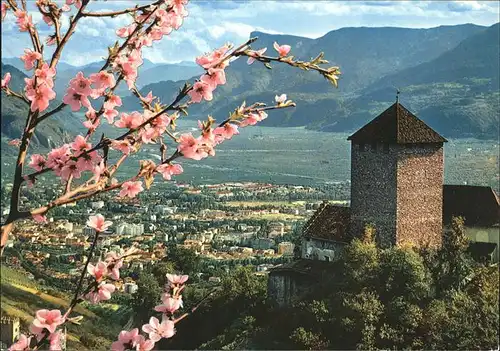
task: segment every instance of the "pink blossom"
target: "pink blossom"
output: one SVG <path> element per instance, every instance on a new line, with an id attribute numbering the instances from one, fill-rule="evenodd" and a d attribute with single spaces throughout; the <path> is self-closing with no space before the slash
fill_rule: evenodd
<path id="1" fill-rule="evenodd" d="M 183 284 L 188 280 L 189 276 L 187 275 L 181 275 L 169 274 L 167 273 L 166 275 L 167 279 L 172 286 L 178 286 Z"/>
<path id="2" fill-rule="evenodd" d="M 235 135 L 239 134 L 238 128 L 239 127 L 235 125 L 230 123 L 226 123 L 223 127 L 218 127 L 214 129 L 214 134 L 222 136 L 225 139 L 231 139 L 233 135 Z"/>
<path id="3" fill-rule="evenodd" d="M 101 161 L 100 163 L 93 168 L 92 172 L 94 173 L 94 177 L 96 181 L 97 182 L 98 182 L 101 176 L 106 170 L 107 169 L 104 163 L 104 162 Z"/>
<path id="4" fill-rule="evenodd" d="M 63 98 L 63 102 L 71 107 L 72 111 L 75 112 L 80 110 L 81 106 L 86 106 L 84 107 L 90 108 L 91 107 L 90 102 L 87 97 L 87 96 L 79 94 L 75 89 L 70 87 L 67 91 Z"/>
<path id="5" fill-rule="evenodd" d="M 181 134 L 179 139 L 178 151 L 181 152 L 184 157 L 189 158 L 196 160 L 200 160 L 204 157 L 197 152 L 200 146 L 199 140 L 194 137 L 191 133 Z"/>
<path id="6" fill-rule="evenodd" d="M 71 177 L 76 178 L 74 179 L 79 179 L 81 176 L 82 169 L 80 168 L 79 167 L 77 162 L 73 160 L 69 160 L 61 169 L 61 173 L 60 176 L 61 176 L 63 180 L 67 180 Z"/>
<path id="7" fill-rule="evenodd" d="M 30 333 L 34 335 L 37 341 L 40 341 L 45 335 L 44 328 L 41 328 L 37 327 L 32 323 L 31 325 L 30 323 L 29 329 Z"/>
<path id="8" fill-rule="evenodd" d="M 34 220 L 38 223 L 47 223 L 47 219 L 46 216 L 38 214 L 32 216 Z"/>
<path id="9" fill-rule="evenodd" d="M 112 87 L 115 85 L 115 80 L 114 75 L 105 71 L 100 71 L 100 72 L 93 74 L 90 75 L 90 80 L 96 89 L 104 89 Z"/>
<path id="10" fill-rule="evenodd" d="M 260 57 L 266 52 L 267 48 L 264 48 L 256 51 L 250 50 L 249 53 L 250 56 L 247 61 L 247 64 L 250 65 L 255 61 L 255 58 Z"/>
<path id="11" fill-rule="evenodd" d="M 171 180 L 171 176 L 174 175 L 178 175 L 182 173 L 183 173 L 183 169 L 181 165 L 179 164 L 172 164 L 168 163 L 170 164 L 163 164 L 157 167 L 157 171 L 162 174 L 163 178 L 166 180 Z"/>
<path id="12" fill-rule="evenodd" d="M 160 115 L 153 119 L 152 120 L 151 118 L 157 114 L 156 112 L 153 112 L 149 110 L 145 110 L 144 113 L 144 119 L 147 120 L 151 119 L 150 123 L 152 127 L 153 125 L 155 128 L 162 129 L 166 128 L 171 122 L 171 117 L 166 113 L 164 113 Z"/>
<path id="13" fill-rule="evenodd" d="M 138 26 L 134 23 L 131 24 L 131 25 L 117 29 L 116 31 L 116 35 L 122 38 L 125 38 L 131 35 L 136 28 Z"/>
<path id="14" fill-rule="evenodd" d="M 218 85 L 222 85 L 226 83 L 226 79 L 224 69 L 219 69 L 211 68 L 208 70 L 208 74 L 204 75 L 201 77 L 201 81 L 206 83 L 210 86 L 212 90 L 216 88 Z"/>
<path id="15" fill-rule="evenodd" d="M 188 13 L 184 5 L 188 4 L 188 0 L 172 0 L 171 3 L 173 4 L 173 8 L 176 14 L 180 15 L 178 16 L 187 17 L 188 15 Z"/>
<path id="16" fill-rule="evenodd" d="M 21 140 L 19 139 L 13 139 L 8 142 L 8 145 L 12 146 L 19 147 L 21 143 Z"/>
<path id="17" fill-rule="evenodd" d="M 143 97 L 144 102 L 149 103 L 150 103 L 157 97 L 153 97 L 152 92 L 151 90 L 146 96 L 147 97 Z"/>
<path id="18" fill-rule="evenodd" d="M 144 336 L 140 335 L 134 338 L 134 339 L 136 350 L 137 351 L 148 351 L 152 350 L 155 344 L 155 342 L 151 340 L 146 339 Z"/>
<path id="19" fill-rule="evenodd" d="M 65 320 L 61 314 L 60 310 L 48 310 L 44 309 L 36 311 L 36 317 L 33 322 L 33 324 L 35 327 L 47 329 L 50 333 L 54 333 L 57 327 L 58 326 L 64 323 Z"/>
<path id="20" fill-rule="evenodd" d="M 31 70 L 34 66 L 34 62 L 41 59 L 43 57 L 42 56 L 39 52 L 33 51 L 29 49 L 24 49 L 25 54 L 21 56 L 21 59 L 24 63 L 24 68 L 27 70 Z"/>
<path id="21" fill-rule="evenodd" d="M 40 69 L 36 69 L 35 74 L 37 78 L 37 83 L 38 85 L 43 83 L 47 84 L 48 87 L 52 88 L 54 87 L 53 78 L 56 74 L 56 70 L 54 68 L 50 68 L 48 64 L 44 63 Z"/>
<path id="22" fill-rule="evenodd" d="M 130 349 L 135 348 L 136 343 L 135 341 L 136 339 L 139 335 L 139 328 L 135 328 L 130 331 L 121 331 L 118 337 L 118 341 L 113 342 L 111 346 L 111 350 L 114 351 L 125 351 L 126 349 Z"/>
<path id="23" fill-rule="evenodd" d="M 120 97 L 116 95 L 111 95 L 104 104 L 104 109 L 112 109 L 117 106 L 122 106 L 122 101 Z"/>
<path id="24" fill-rule="evenodd" d="M 214 65 L 218 64 L 221 59 L 222 59 L 229 49 L 229 47 L 228 46 L 224 46 L 220 48 L 215 50 L 211 53 L 206 54 L 202 56 L 197 57 L 195 61 L 199 65 L 206 69 L 210 68 Z"/>
<path id="25" fill-rule="evenodd" d="M 62 349 L 61 346 L 61 340 L 62 332 L 63 331 L 59 330 L 58 331 L 50 335 L 48 339 L 49 339 L 49 351 L 59 351 Z"/>
<path id="26" fill-rule="evenodd" d="M 13 345 L 12 344 L 8 350 L 9 351 L 20 351 L 29 350 L 30 343 L 31 341 L 31 337 L 30 337 L 25 336 L 27 335 L 21 334 L 18 340 Z M 3 6 L 4 4 L 2 2 L 2 12 L 3 10 Z"/>
<path id="27" fill-rule="evenodd" d="M 91 151 L 93 152 L 89 152 L 81 154 L 77 161 L 77 167 L 82 171 L 93 170 L 95 164 L 99 163 L 101 160 L 101 156 L 96 152 L 98 151 Z"/>
<path id="28" fill-rule="evenodd" d="M 18 25 L 21 32 L 29 31 L 33 26 L 32 19 L 31 15 L 28 15 L 28 13 L 19 9 L 17 9 L 14 13 L 14 14 L 17 18 L 16 22 Z"/>
<path id="29" fill-rule="evenodd" d="M 112 277 L 111 278 L 115 280 L 119 280 L 120 278 L 120 274 L 119 270 L 123 265 L 123 261 L 121 257 L 114 252 L 109 252 L 106 257 L 105 262 L 109 265 L 107 266 L 108 270 L 108 274 Z"/>
<path id="30" fill-rule="evenodd" d="M 142 186 L 142 185 L 141 181 L 129 181 L 124 183 L 121 187 L 121 191 L 119 192 L 119 196 L 122 197 L 126 197 L 133 198 L 138 194 L 144 190 Z"/>
<path id="31" fill-rule="evenodd" d="M 37 171 L 38 171 L 42 170 L 45 166 L 46 162 L 45 158 L 41 155 L 39 154 L 35 154 L 31 156 L 31 160 L 29 164 L 27 165 L 29 166 Z"/>
<path id="32" fill-rule="evenodd" d="M 54 149 L 50 152 L 49 153 L 47 159 L 47 167 L 49 167 L 53 169 L 57 168 L 61 168 L 69 159 L 70 155 L 69 145 L 63 145 L 62 147 Z"/>
<path id="33" fill-rule="evenodd" d="M 107 268 L 107 264 L 104 262 L 100 261 L 94 266 L 93 264 L 89 264 L 87 268 L 87 272 L 94 277 L 97 282 L 100 282 L 106 277 L 108 269 Z"/>
<path id="34" fill-rule="evenodd" d="M 154 310 L 158 312 L 164 313 L 168 313 L 172 314 L 180 308 L 182 307 L 182 299 L 180 298 L 176 298 L 172 297 L 168 294 L 164 294 L 164 296 L 162 296 L 162 304 L 157 306 L 155 306 Z"/>
<path id="35" fill-rule="evenodd" d="M 5 18 L 6 14 L 8 8 L 6 3 L 2 1 L 1 6 L 1 19 L 3 20 Z"/>
<path id="36" fill-rule="evenodd" d="M 73 143 L 70 145 L 72 149 L 76 152 L 75 155 L 77 156 L 82 152 L 90 149 L 91 148 L 91 144 L 87 142 L 86 138 L 80 135 L 78 135 L 75 139 Z"/>
<path id="37" fill-rule="evenodd" d="M 133 87 L 134 87 L 138 72 L 137 71 L 137 67 L 130 63 L 124 63 L 122 66 L 122 72 L 124 76 L 130 91 Z"/>
<path id="38" fill-rule="evenodd" d="M 143 143 L 147 144 L 154 143 L 156 139 L 160 136 L 160 133 L 158 129 L 154 128 L 153 128 L 148 125 L 143 128 L 140 132 L 141 139 Z"/>
<path id="39" fill-rule="evenodd" d="M 285 57 L 289 52 L 291 48 L 290 45 L 281 45 L 281 46 L 276 42 L 274 42 L 273 46 L 276 51 L 278 52 L 280 57 Z"/>
<path id="40" fill-rule="evenodd" d="M 266 113 L 263 111 L 259 111 L 256 113 L 250 113 L 247 118 L 243 120 L 240 124 L 241 127 L 244 127 L 250 125 L 254 125 L 263 120 L 266 118 L 267 118 L 267 113 Z"/>
<path id="41" fill-rule="evenodd" d="M 139 46 L 138 47 L 146 46 L 147 47 L 151 47 L 153 44 L 153 37 L 149 34 L 142 36 L 138 39 Z"/>
<path id="42" fill-rule="evenodd" d="M 46 84 L 42 84 L 34 88 L 30 84 L 25 87 L 26 96 L 31 102 L 31 111 L 34 112 L 38 110 L 41 112 L 47 109 L 49 105 L 49 101 L 55 99 L 56 93 Z"/>
<path id="43" fill-rule="evenodd" d="M 182 26 L 183 20 L 183 16 L 178 14 L 174 12 L 168 12 L 166 17 L 166 21 L 164 24 L 169 27 L 171 27 L 176 30 L 177 30 Z M 185 15 L 187 16 L 187 11 L 185 11 Z"/>
<path id="44" fill-rule="evenodd" d="M 112 140 L 111 143 L 111 149 L 120 151 L 124 154 L 129 154 L 132 150 L 133 149 L 129 142 L 126 140 Z"/>
<path id="45" fill-rule="evenodd" d="M 84 121 L 83 123 L 84 127 L 90 130 L 91 131 L 95 131 L 99 125 L 101 120 L 97 119 L 93 122 L 90 120 Z"/>
<path id="46" fill-rule="evenodd" d="M 107 120 L 109 124 L 113 124 L 114 120 L 115 117 L 118 116 L 119 112 L 113 109 L 105 109 L 103 114 L 104 116 Z"/>
<path id="47" fill-rule="evenodd" d="M 275 97 L 275 102 L 279 103 L 277 104 L 282 104 L 287 100 L 287 96 L 286 94 L 282 94 L 278 96 L 277 94 Z"/>
<path id="48" fill-rule="evenodd" d="M 86 97 L 87 96 L 91 94 L 92 92 L 91 84 L 92 84 L 91 80 L 84 77 L 83 73 L 81 71 L 77 73 L 76 77 L 71 80 L 70 81 L 70 88 L 72 88 L 76 94 L 78 94 Z"/>
<path id="49" fill-rule="evenodd" d="M 203 81 L 198 81 L 193 85 L 193 89 L 191 89 L 187 94 L 191 97 L 191 101 L 195 103 L 199 103 L 203 98 L 207 101 L 211 101 L 213 99 L 213 95 L 212 92 L 213 88 L 207 83 Z"/>
<path id="50" fill-rule="evenodd" d="M 143 117 L 140 113 L 135 111 L 136 112 L 130 113 L 132 114 L 122 113 L 119 121 L 115 122 L 115 126 L 122 128 L 134 129 L 138 127 L 144 122 L 144 118 Z"/>
<path id="51" fill-rule="evenodd" d="M 66 5 L 70 5 L 74 4 L 77 9 L 80 9 L 82 5 L 82 4 L 81 0 L 66 0 Z"/>
<path id="52" fill-rule="evenodd" d="M 116 287 L 112 284 L 101 283 L 97 288 L 95 291 L 91 291 L 85 296 L 87 300 L 94 304 L 96 304 L 100 302 L 101 301 L 105 301 L 110 299 L 111 298 L 111 294 L 115 291 Z"/>
<path id="53" fill-rule="evenodd" d="M 2 89 L 7 88 L 9 83 L 11 79 L 11 75 L 10 72 L 7 72 L 4 76 L 1 81 L 1 87 Z"/>
<path id="54" fill-rule="evenodd" d="M 90 227 L 94 229 L 98 232 L 103 232 L 109 228 L 112 224 L 112 222 L 110 221 L 105 221 L 105 217 L 100 214 L 98 214 L 94 216 L 90 216 L 89 219 L 86 224 Z"/>
<path id="55" fill-rule="evenodd" d="M 149 323 L 142 326 L 143 331 L 149 334 L 149 338 L 154 342 L 158 342 L 161 338 L 171 338 L 175 333 L 175 325 L 173 321 L 166 319 L 161 322 L 155 317 L 151 317 Z"/>

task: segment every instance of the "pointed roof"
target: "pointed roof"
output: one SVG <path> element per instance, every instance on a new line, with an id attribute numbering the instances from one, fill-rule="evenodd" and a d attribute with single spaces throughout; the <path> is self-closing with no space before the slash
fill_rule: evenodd
<path id="1" fill-rule="evenodd" d="M 447 140 L 410 112 L 403 105 L 396 101 L 395 103 L 370 122 L 353 134 L 348 139 L 355 143 L 378 143 L 401 144 L 432 143 L 440 143 L 447 142 Z"/>
<path id="2" fill-rule="evenodd" d="M 324 240 L 344 242 L 348 241 L 347 237 L 350 217 L 350 207 L 337 206 L 324 201 L 320 207 L 306 223 L 303 230 L 303 236 L 307 238 L 312 238 Z"/>

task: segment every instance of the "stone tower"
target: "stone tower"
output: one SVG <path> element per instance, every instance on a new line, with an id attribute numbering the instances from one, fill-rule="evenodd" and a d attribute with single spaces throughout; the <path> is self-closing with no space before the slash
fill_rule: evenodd
<path id="1" fill-rule="evenodd" d="M 367 224 L 374 224 L 376 233 L 376 239 L 382 247 L 405 244 L 420 246 L 440 247 L 442 240 L 442 228 L 443 156 L 443 144 L 446 140 L 396 101 L 393 105 L 348 138 L 351 142 L 351 207 L 350 230 L 352 236 L 359 237 Z"/>
<path id="2" fill-rule="evenodd" d="M 3 316 L 0 319 L 0 341 L 4 343 L 9 347 L 19 338 L 20 334 L 20 323 L 19 318 L 15 317 Z"/>

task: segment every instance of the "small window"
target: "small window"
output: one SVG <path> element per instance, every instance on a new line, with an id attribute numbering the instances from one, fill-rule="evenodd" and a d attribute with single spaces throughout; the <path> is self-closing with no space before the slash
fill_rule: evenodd
<path id="1" fill-rule="evenodd" d="M 390 149 L 389 144 L 383 144 L 383 152 L 385 153 L 389 153 Z"/>
<path id="2" fill-rule="evenodd" d="M 330 257 L 328 256 L 324 256 L 324 261 L 329 262 L 330 261 Z"/>
<path id="3" fill-rule="evenodd" d="M 372 143 L 371 145 L 371 149 L 372 151 L 376 151 L 377 149 L 377 144 L 376 143 Z"/>

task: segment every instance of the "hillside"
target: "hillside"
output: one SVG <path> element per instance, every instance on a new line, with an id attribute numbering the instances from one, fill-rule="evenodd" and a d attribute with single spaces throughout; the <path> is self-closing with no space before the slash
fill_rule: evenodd
<path id="1" fill-rule="evenodd" d="M 153 67 L 145 68 L 144 69 L 139 76 L 137 82 L 137 87 L 142 87 L 146 85 L 168 80 L 175 81 L 186 79 L 188 79 L 194 76 L 200 75 L 203 73 L 203 69 L 197 65 L 192 65 L 186 64 L 182 63 L 176 64 L 166 64 L 154 65 Z"/>
<path id="2" fill-rule="evenodd" d="M 267 47 L 270 54 L 274 54 L 272 46 L 274 42 L 291 44 L 293 56 L 303 60 L 310 60 L 311 56 L 323 51 L 331 63 L 341 67 L 342 74 L 338 90 L 334 88 L 319 75 L 314 72 L 305 72 L 283 65 L 273 65 L 273 70 L 267 70 L 258 62 L 248 66 L 244 58 L 234 61 L 227 70 L 227 83 L 217 88 L 212 102 L 190 106 L 190 117 L 198 118 L 211 114 L 218 119 L 223 118 L 243 101 L 272 103 L 275 94 L 285 93 L 297 103 L 297 108 L 277 111 L 261 125 L 285 127 L 305 126 L 315 130 L 349 132 L 358 128 L 384 110 L 395 98 L 396 87 L 402 91 L 401 101 L 410 109 L 447 137 L 463 137 L 472 136 L 482 138 L 496 137 L 498 127 L 499 43 L 499 25 L 485 27 L 469 24 L 425 29 L 414 29 L 389 27 L 377 28 L 344 28 L 332 31 L 317 39 L 288 35 L 275 35 L 258 32 L 251 33 L 251 37 L 259 37 L 253 49 Z M 174 98 L 186 78 L 193 82 L 203 71 L 192 62 L 156 65 L 146 59 L 140 70 L 138 86 L 144 95 L 151 91 L 166 104 Z M 59 96 L 64 92 L 66 82 L 81 70 L 87 75 L 99 69 L 100 61 L 81 67 L 61 66 L 55 86 Z M 124 85 L 120 89 L 126 110 L 140 109 L 140 105 Z"/>
<path id="3" fill-rule="evenodd" d="M 500 72 L 498 61 L 500 46 L 500 24 L 496 24 L 466 39 L 455 48 L 444 53 L 433 60 L 385 77 L 366 88 L 360 96 L 350 102 L 348 109 L 351 113 L 345 114 L 343 119 L 338 120 L 327 119 L 319 128 L 326 131 L 354 130 L 367 122 L 395 99 L 395 86 L 401 89 L 403 103 L 436 130 L 450 137 L 460 136 L 497 137 L 499 125 L 500 95 L 498 91 Z"/>
<path id="4" fill-rule="evenodd" d="M 29 273 L 20 268 L 15 269 L 1 264 L 1 304 L 2 316 L 19 317 L 22 333 L 27 331 L 37 310 L 46 308 L 51 309 L 59 309 L 64 312 L 69 305 L 70 295 L 36 282 L 28 277 Z M 72 350 L 84 350 L 95 349 L 95 345 L 89 345 L 90 341 L 97 341 L 105 345 L 109 345 L 122 328 L 119 322 L 121 318 L 122 310 L 113 311 L 105 305 L 95 307 L 85 303 L 75 307 L 75 314 L 84 316 L 81 326 L 68 324 L 67 347 Z"/>
<path id="5" fill-rule="evenodd" d="M 190 115 L 198 117 L 209 113 L 220 119 L 224 117 L 242 101 L 260 101 L 271 103 L 275 94 L 285 92 L 299 104 L 294 110 L 277 111 L 261 124 L 268 126 L 306 126 L 312 129 L 328 131 L 350 131 L 357 128 L 383 110 L 395 99 L 396 86 L 403 90 L 402 100 L 411 108 L 447 136 L 468 136 L 491 137 L 491 128 L 496 122 L 494 111 L 498 110 L 494 88 L 498 86 L 498 54 L 498 25 L 489 28 L 468 24 L 453 26 L 442 26 L 428 29 L 386 28 L 344 28 L 332 31 L 317 39 L 312 39 L 287 35 L 274 35 L 258 32 L 251 33 L 251 37 L 259 36 L 254 48 L 267 47 L 271 53 L 273 41 L 291 44 L 293 56 L 305 60 L 322 51 L 332 63 L 340 66 L 343 73 L 339 89 L 334 89 L 319 74 L 299 71 L 283 65 L 273 65 L 273 70 L 266 70 L 258 63 L 249 66 L 243 58 L 234 62 L 227 70 L 227 85 L 218 87 L 213 102 L 191 106 Z M 144 86 L 141 92 L 146 93 L 151 90 L 165 102 L 170 102 L 183 82 L 164 81 Z M 125 108 L 131 110 L 139 108 L 136 98 L 125 98 Z M 473 116 L 481 114 L 479 120 Z"/>
<path id="6" fill-rule="evenodd" d="M 15 152 L 15 148 L 11 146 L 5 146 L 6 142 L 11 139 L 20 138 L 25 124 L 28 106 L 17 98 L 9 97 L 2 92 L 1 95 L 1 133 L 3 150 Z M 42 123 L 37 129 L 33 138 L 33 143 L 44 147 L 48 147 L 59 144 L 68 139 L 75 125 L 75 116 L 67 110 L 64 110 L 51 118 L 50 123 Z M 9 85 L 15 92 L 23 92 L 25 74 L 16 68 L 10 65 L 1 64 L 1 75 L 3 76 L 6 72 L 10 72 L 12 77 Z M 61 101 L 56 99 L 50 105 L 49 109 L 58 105 Z"/>

